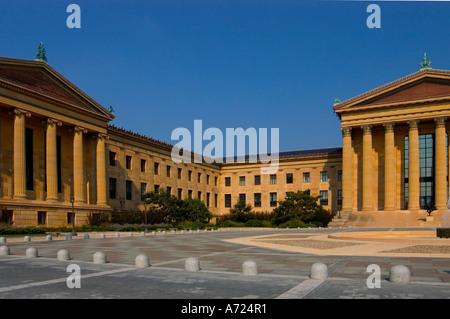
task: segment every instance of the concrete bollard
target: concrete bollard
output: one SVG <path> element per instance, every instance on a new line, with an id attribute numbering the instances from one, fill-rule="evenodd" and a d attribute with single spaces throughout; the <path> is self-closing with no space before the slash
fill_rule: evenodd
<path id="1" fill-rule="evenodd" d="M 166 235 L 166 231 L 162 231 L 162 235 Z"/>
<path id="2" fill-rule="evenodd" d="M 156 236 L 156 232 L 154 231 L 152 231 L 152 236 Z"/>
<path id="3" fill-rule="evenodd" d="M 198 258 L 194 257 L 190 257 L 186 259 L 185 264 L 185 270 L 191 272 L 196 272 L 200 270 L 200 266 Z"/>
<path id="4" fill-rule="evenodd" d="M 105 253 L 101 252 L 95 252 L 93 256 L 93 263 L 96 264 L 105 264 L 106 262 L 106 257 Z"/>
<path id="5" fill-rule="evenodd" d="M 145 232 L 141 232 L 140 235 L 141 236 L 145 236 Z"/>
<path id="6" fill-rule="evenodd" d="M 120 237 L 120 236 L 119 232 L 116 232 L 115 235 L 116 238 Z"/>
<path id="7" fill-rule="evenodd" d="M 327 279 L 328 275 L 328 266 L 322 263 L 314 263 L 311 268 L 310 277 L 312 279 L 320 280 L 324 280 Z"/>
<path id="8" fill-rule="evenodd" d="M 175 235 L 177 233 L 175 232 L 177 231 L 173 230 L 172 229 L 171 234 Z"/>
<path id="9" fill-rule="evenodd" d="M 62 249 L 57 252 L 57 260 L 62 261 L 66 261 L 70 260 L 70 255 L 68 250 Z"/>
<path id="10" fill-rule="evenodd" d="M 52 241 L 52 236 L 51 235 L 47 235 L 46 238 L 47 241 Z"/>
<path id="11" fill-rule="evenodd" d="M 144 254 L 139 254 L 141 255 L 136 256 L 135 260 L 135 264 L 136 268 L 143 268 L 148 267 L 150 266 L 148 257 Z"/>
<path id="12" fill-rule="evenodd" d="M 133 233 L 131 232 L 129 232 L 128 236 L 131 237 L 133 237 Z"/>
<path id="13" fill-rule="evenodd" d="M 100 236 L 101 239 L 104 239 L 106 237 L 104 233 L 101 233 Z"/>
<path id="14" fill-rule="evenodd" d="M 0 243 L 6 243 L 6 238 L 4 237 L 0 237 Z"/>
<path id="15" fill-rule="evenodd" d="M 405 266 L 401 265 L 396 265 L 391 268 L 389 272 L 389 281 L 395 284 L 404 285 L 409 284 L 411 280 L 411 274 L 409 268 Z"/>
<path id="16" fill-rule="evenodd" d="M 258 274 L 258 268 L 256 262 L 249 260 L 248 260 L 244 262 L 242 266 L 242 274 L 248 276 L 254 276 Z"/>
<path id="17" fill-rule="evenodd" d="M 66 234 L 66 240 L 72 240 L 72 235 L 70 234 Z"/>
<path id="18" fill-rule="evenodd" d="M 10 255 L 10 250 L 8 246 L 4 245 L 0 247 L 0 256 L 3 256 Z"/>
<path id="19" fill-rule="evenodd" d="M 38 256 L 38 252 L 36 248 L 32 247 L 31 247 L 26 250 L 26 258 L 37 258 Z"/>
<path id="20" fill-rule="evenodd" d="M 24 242 L 30 242 L 31 240 L 30 236 L 24 236 Z"/>
<path id="21" fill-rule="evenodd" d="M 84 239 L 89 239 L 90 238 L 89 234 L 84 234 Z"/>

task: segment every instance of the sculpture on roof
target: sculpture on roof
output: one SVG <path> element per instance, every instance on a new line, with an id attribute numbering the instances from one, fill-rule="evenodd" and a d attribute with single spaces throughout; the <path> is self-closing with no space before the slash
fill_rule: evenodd
<path id="1" fill-rule="evenodd" d="M 44 61 L 47 62 L 46 54 L 45 49 L 43 43 L 44 42 L 40 42 L 39 47 L 38 45 L 38 50 L 36 54 L 36 60 Z"/>
<path id="2" fill-rule="evenodd" d="M 421 69 L 426 69 L 431 68 L 432 62 L 430 58 L 428 57 L 426 53 L 425 52 L 421 62 L 420 61 L 420 65 Z"/>

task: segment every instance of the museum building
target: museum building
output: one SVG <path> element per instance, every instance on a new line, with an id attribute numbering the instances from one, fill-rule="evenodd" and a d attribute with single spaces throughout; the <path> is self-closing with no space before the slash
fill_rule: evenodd
<path id="1" fill-rule="evenodd" d="M 239 200 L 245 201 L 261 212 L 271 211 L 290 192 L 309 189 L 314 196 L 320 196 L 320 204 L 333 213 L 342 212 L 345 222 L 374 221 L 373 217 L 388 212 L 402 216 L 413 224 L 426 214 L 426 208 L 435 206 L 438 213 L 446 210 L 448 195 L 448 118 L 450 114 L 450 71 L 436 70 L 427 65 L 417 72 L 346 101 L 337 101 L 332 107 L 341 120 L 343 147 L 280 152 L 278 172 L 271 174 L 261 174 L 262 163 L 174 163 L 171 158 L 172 145 L 110 124 L 114 115 L 70 82 L 44 61 L 9 58 L 0 58 L 0 200 L 1 222 L 21 226 L 60 226 L 85 224 L 88 214 L 146 209 L 140 194 L 162 188 L 181 199 L 200 198 L 216 218 L 226 213 Z M 388 219 L 377 217 L 379 221 L 388 224 Z"/>

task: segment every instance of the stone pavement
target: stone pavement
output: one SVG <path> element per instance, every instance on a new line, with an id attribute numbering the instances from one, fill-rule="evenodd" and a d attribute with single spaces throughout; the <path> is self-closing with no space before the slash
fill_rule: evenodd
<path id="1" fill-rule="evenodd" d="M 41 238 L 32 238 L 30 242 L 24 242 L 22 237 L 15 240 L 8 238 L 6 245 L 10 248 L 11 256 L 0 256 L 0 298 L 70 298 L 171 299 L 222 299 L 331 298 L 450 298 L 450 258 L 445 254 L 422 257 L 389 255 L 385 256 L 326 254 L 323 247 L 315 249 L 319 254 L 287 250 L 284 244 L 279 248 L 250 245 L 252 237 L 272 237 L 276 240 L 286 240 L 309 241 L 308 236 L 317 236 L 313 243 L 320 241 L 343 243 L 339 240 L 325 240 L 323 236 L 341 232 L 342 230 L 313 229 L 309 230 L 251 231 L 228 231 L 186 234 L 147 235 L 143 237 L 136 233 L 131 237 L 121 232 L 119 239 L 110 232 L 104 240 L 92 233 L 91 239 L 83 239 L 81 234 L 72 240 L 58 240 L 46 241 Z M 411 284 L 399 286 L 388 281 L 389 269 L 398 264 L 407 266 L 412 273 Z M 68 289 L 66 279 L 71 274 L 66 271 L 69 264 L 78 264 L 81 269 L 81 289 Z M 381 288 L 368 289 L 366 282 L 368 276 L 367 267 L 372 264 L 380 265 L 381 272 Z M 329 269 L 329 278 L 324 282 L 315 281 L 309 278 L 311 266 L 318 262 L 325 263 Z M 241 275 L 242 263 L 250 259 L 257 263 L 259 276 L 245 276 Z M 190 273 L 184 270 L 184 261 L 189 257 L 198 257 L 201 268 L 200 272 Z M 148 255 L 151 266 L 147 268 L 134 268 L 135 257 L 140 254 Z M 105 252 L 108 263 L 101 265 L 91 263 L 93 254 L 98 251 Z M 71 260 L 66 262 L 58 261 L 55 256 L 60 249 L 67 249 L 70 253 Z M 40 256 L 36 259 L 25 259 L 25 250 L 30 247 L 36 247 Z M 244 238 L 247 243 L 235 242 L 236 238 Z M 344 246 L 340 249 L 354 245 Z"/>

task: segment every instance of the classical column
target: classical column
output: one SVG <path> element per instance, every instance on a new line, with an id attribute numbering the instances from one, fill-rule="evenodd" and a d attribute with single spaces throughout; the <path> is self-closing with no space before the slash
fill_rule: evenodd
<path id="1" fill-rule="evenodd" d="M 84 166 L 84 155 L 83 138 L 83 134 L 87 134 L 87 130 L 84 128 L 78 126 L 74 128 L 73 153 L 73 160 L 74 174 L 73 178 L 74 192 L 74 198 L 75 202 L 84 203 L 85 201 L 85 189 Z"/>
<path id="2" fill-rule="evenodd" d="M 384 123 L 385 131 L 385 164 L 384 179 L 385 191 L 384 206 L 384 210 L 395 210 L 396 206 L 396 179 L 396 160 L 395 156 L 394 135 L 394 123 Z"/>
<path id="3" fill-rule="evenodd" d="M 447 203 L 447 162 L 446 139 L 446 118 L 442 117 L 435 119 L 435 183 L 435 205 L 437 209 L 446 209 Z"/>
<path id="4" fill-rule="evenodd" d="M 63 124 L 61 122 L 53 119 L 47 119 L 46 146 L 46 163 L 47 197 L 48 201 L 58 201 L 58 182 L 57 159 L 57 126 L 61 126 Z"/>
<path id="5" fill-rule="evenodd" d="M 342 211 L 347 212 L 351 212 L 353 209 L 353 189 L 352 185 L 353 181 L 353 161 L 352 138 L 352 127 L 342 127 L 343 141 L 343 153 L 342 158 L 343 162 L 342 167 Z"/>
<path id="6" fill-rule="evenodd" d="M 372 125 L 365 125 L 361 127 L 363 131 L 363 174 L 362 183 L 362 209 L 368 211 L 373 210 L 373 201 L 372 197 L 373 189 L 372 179 L 373 169 L 372 143 Z"/>
<path id="7" fill-rule="evenodd" d="M 419 159 L 419 147 L 418 120 L 412 120 L 408 121 L 409 129 L 409 171 L 408 184 L 409 188 L 408 203 L 408 210 L 418 210 L 420 207 L 420 191 L 419 182 L 420 174 L 419 170 L 420 166 Z"/>
<path id="8" fill-rule="evenodd" d="M 107 197 L 106 174 L 106 141 L 108 137 L 105 134 L 99 133 L 97 138 L 96 157 L 97 179 L 97 205 L 107 205 Z"/>
<path id="9" fill-rule="evenodd" d="M 25 124 L 25 117 L 29 117 L 32 115 L 28 112 L 23 110 L 17 109 L 13 109 L 14 119 L 14 152 L 13 156 L 14 178 L 14 193 L 13 197 L 19 199 L 23 199 L 27 197 L 26 192 L 26 157 Z"/>

